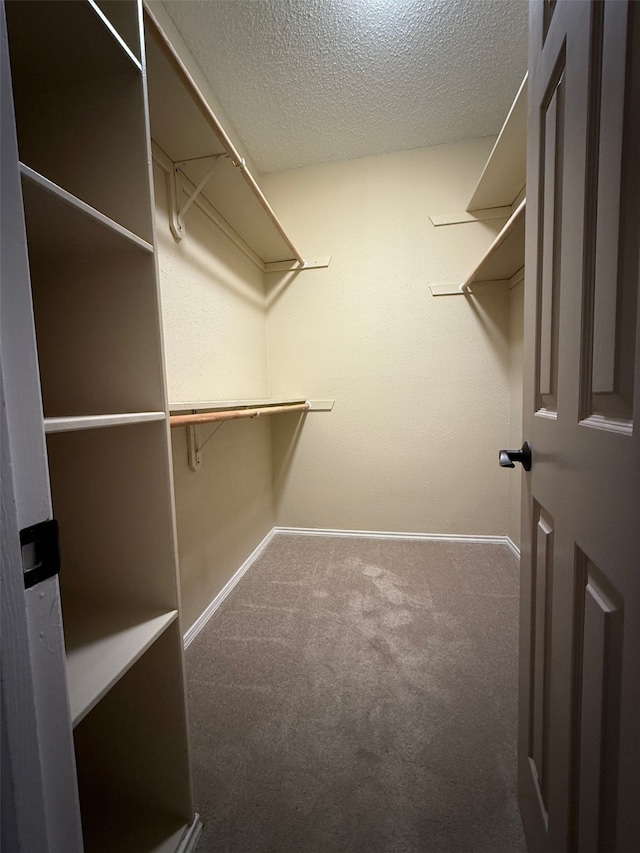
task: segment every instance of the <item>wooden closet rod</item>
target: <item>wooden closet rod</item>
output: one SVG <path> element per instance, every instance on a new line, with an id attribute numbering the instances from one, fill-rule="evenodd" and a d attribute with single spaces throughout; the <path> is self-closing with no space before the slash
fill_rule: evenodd
<path id="1" fill-rule="evenodd" d="M 147 19 L 152 26 L 162 49 L 174 68 L 185 84 L 190 95 L 211 127 L 220 142 L 234 163 L 240 170 L 243 177 L 260 202 L 269 218 L 301 267 L 305 267 L 305 262 L 302 256 L 291 241 L 263 193 L 248 169 L 244 159 L 239 153 L 202 94 L 193 78 L 150 10 L 145 3 L 144 10 Z"/>
<path id="2" fill-rule="evenodd" d="M 262 414 L 273 414 L 298 411 L 307 411 L 310 407 L 308 402 L 303 403 L 260 407 L 235 410 L 230 410 L 170 416 L 169 423 L 172 428 L 243 418 L 255 418 Z"/>

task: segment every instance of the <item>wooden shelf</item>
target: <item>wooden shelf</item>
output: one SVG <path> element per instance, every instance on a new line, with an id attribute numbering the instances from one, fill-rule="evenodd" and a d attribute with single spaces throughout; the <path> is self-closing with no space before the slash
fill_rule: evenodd
<path id="1" fill-rule="evenodd" d="M 527 90 L 527 75 L 524 79 L 487 162 L 467 208 L 470 211 L 481 209 L 512 206 L 525 185 L 526 179 Z"/>
<path id="2" fill-rule="evenodd" d="M 198 185 L 212 163 L 211 157 L 222 154 L 213 175 L 200 193 L 264 264 L 293 260 L 295 255 L 280 226 L 273 223 L 275 215 L 264 198 L 260 199 L 252 187 L 253 180 L 240 157 L 229 156 L 230 140 L 211 110 L 203 107 L 204 99 L 193 82 L 187 79 L 175 56 L 168 56 L 167 39 L 149 9 L 145 9 L 147 26 L 146 54 L 151 132 L 152 140 L 194 186 Z M 177 206 L 181 207 L 187 198 L 182 190 L 178 190 Z M 188 232 L 188 213 L 185 227 Z"/>
<path id="3" fill-rule="evenodd" d="M 175 677 L 176 668 L 181 666 L 182 650 L 178 620 L 174 618 L 78 725 L 74 730 L 85 853 L 177 853 L 185 848 L 179 845 L 193 818 L 189 785 L 185 780 L 189 773 L 188 742 L 182 680 Z M 191 837 L 194 843 L 197 836 L 197 822 Z"/>
<path id="4" fill-rule="evenodd" d="M 146 84 L 143 69 L 141 0 L 22 0 L 5 4 L 22 187 L 22 206 L 11 225 L 18 243 L 26 241 L 30 264 L 19 282 L 21 300 L 32 304 L 37 360 L 30 328 L 25 329 L 34 360 L 22 363 L 21 383 L 42 394 L 48 477 L 41 478 L 59 528 L 61 563 L 59 587 L 63 626 L 42 610 L 36 634 L 44 651 L 64 634 L 65 656 L 47 653 L 47 699 L 51 699 L 56 725 L 42 729 L 41 752 L 55 756 L 61 769 L 60 790 L 49 792 L 59 807 L 61 850 L 177 853 L 193 819 L 176 555 L 175 526 L 156 258 Z M 73 742 L 59 737 L 68 699 Z M 17 153 L 11 152 L 8 164 L 18 170 Z"/>
<path id="5" fill-rule="evenodd" d="M 175 402 L 169 403 L 169 411 L 176 414 L 197 411 L 223 411 L 227 409 L 254 408 L 253 407 L 286 405 L 307 402 L 309 403 L 309 411 L 332 411 L 335 400 L 309 400 L 302 396 L 276 399 L 268 398 L 229 400 L 203 401 Z"/>
<path id="6" fill-rule="evenodd" d="M 140 32 L 137 11 L 133 4 L 125 3 L 120 0 L 94 0 L 96 5 L 114 29 L 118 38 L 124 42 L 125 49 L 130 50 L 139 65 L 141 57 Z"/>
<path id="7" fill-rule="evenodd" d="M 155 412 L 127 413 L 120 414 L 100 415 L 45 418 L 44 425 L 46 434 L 120 426 L 164 420 L 166 416 L 164 410 Z"/>
<path id="8" fill-rule="evenodd" d="M 72 723 L 76 726 L 119 679 L 126 672 L 177 617 L 177 610 L 151 615 L 138 612 L 125 612 L 122 608 L 86 611 L 86 602 L 84 612 L 74 612 L 73 608 L 64 611 L 65 638 L 67 657 L 67 676 Z"/>
<path id="9" fill-rule="evenodd" d="M 45 257 L 48 262 L 61 259 L 71 255 L 75 258 L 113 253 L 128 248 L 135 247 L 149 254 L 153 254 L 153 246 L 149 243 L 21 162 L 20 166 L 30 257 L 35 258 Z M 57 225 L 51 229 L 52 221 Z"/>
<path id="10" fill-rule="evenodd" d="M 29 167 L 21 163 L 23 197 L 45 416 L 49 418 L 121 414 L 142 411 L 160 411 L 164 406 L 162 382 L 157 368 L 160 351 L 153 246 Z"/>
<path id="11" fill-rule="evenodd" d="M 526 200 L 523 200 L 506 223 L 476 267 L 461 286 L 465 288 L 474 283 L 494 281 L 502 281 L 510 279 L 524 264 L 525 234 L 525 212 Z"/>

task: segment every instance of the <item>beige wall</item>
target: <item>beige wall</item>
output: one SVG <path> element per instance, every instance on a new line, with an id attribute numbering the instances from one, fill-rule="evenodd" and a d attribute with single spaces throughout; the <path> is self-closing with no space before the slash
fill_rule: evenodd
<path id="1" fill-rule="evenodd" d="M 185 429 L 173 431 L 174 469 L 184 628 L 193 623 L 273 525 L 446 534 L 509 534 L 517 542 L 515 480 L 497 466 L 497 449 L 509 445 L 514 433 L 518 363 L 509 343 L 517 340 L 517 292 L 488 286 L 473 298 L 431 296 L 428 283 L 462 280 L 488 245 L 502 222 L 433 228 L 428 215 L 463 210 L 491 146 L 489 139 L 330 164 L 264 176 L 260 182 L 292 237 L 308 256 L 332 254 L 331 267 L 295 275 L 261 274 L 194 205 L 188 214 L 185 239 L 176 244 L 168 227 L 166 174 L 155 166 L 158 241 L 169 396 L 172 401 L 298 396 L 336 400 L 333 412 L 225 424 L 207 444 L 198 474 L 188 469 Z"/>
<path id="2" fill-rule="evenodd" d="M 295 431 L 296 418 L 273 420 L 275 514 L 279 525 L 450 534 L 506 534 L 508 522 L 508 479 L 497 463 L 497 452 L 509 439 L 509 296 L 505 288 L 487 288 L 474 298 L 430 296 L 429 282 L 462 281 L 485 249 L 501 223 L 458 225 L 435 229 L 428 215 L 464 210 L 493 141 L 486 139 L 311 167 L 262 177 L 263 188 L 295 242 L 309 255 L 333 255 L 330 269 L 285 276 L 268 275 L 267 316 L 270 372 L 273 396 L 296 394 L 336 400 L 334 412 L 308 415 L 303 429 Z"/>
<path id="3" fill-rule="evenodd" d="M 156 198 L 157 235 L 169 399 L 174 402 L 269 397 L 263 275 L 194 205 L 186 217 L 186 237 L 176 243 L 168 227 L 166 174 L 156 164 L 154 171 Z M 203 449 L 201 469 L 196 473 L 187 466 L 186 429 L 172 429 L 175 490 L 184 629 L 190 626 L 274 525 L 270 422 L 266 419 L 249 422 L 224 423 Z M 199 427 L 200 438 L 205 439 L 213 428 Z"/>
<path id="4" fill-rule="evenodd" d="M 510 413 L 509 448 L 520 448 L 523 440 L 522 427 L 523 344 L 524 320 L 524 279 L 509 291 L 510 301 Z M 516 469 L 508 469 L 509 479 L 509 512 L 508 535 L 517 547 L 520 547 L 522 468 L 516 465 Z"/>

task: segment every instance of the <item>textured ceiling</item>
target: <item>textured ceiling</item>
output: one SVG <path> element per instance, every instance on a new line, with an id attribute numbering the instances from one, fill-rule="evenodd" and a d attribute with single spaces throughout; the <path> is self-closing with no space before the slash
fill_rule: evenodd
<path id="1" fill-rule="evenodd" d="M 321 162 L 418 147 L 498 133 L 527 67 L 527 0 L 187 0 L 165 0 L 165 5 L 260 171 L 273 171 Z"/>

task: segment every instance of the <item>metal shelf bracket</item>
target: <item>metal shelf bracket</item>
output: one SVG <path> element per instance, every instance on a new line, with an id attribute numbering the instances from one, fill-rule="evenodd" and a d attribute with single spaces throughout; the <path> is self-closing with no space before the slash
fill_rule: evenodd
<path id="1" fill-rule="evenodd" d="M 222 158 L 228 158 L 229 154 L 219 154 L 208 157 L 195 159 L 213 159 L 212 163 L 199 183 L 187 199 L 183 206 L 179 209 L 178 200 L 182 189 L 179 185 L 179 175 L 181 168 L 187 161 L 173 163 L 173 168 L 170 179 L 170 191 L 169 195 L 170 209 L 170 228 L 175 239 L 181 240 L 185 233 L 184 216 L 200 194 L 212 176 Z"/>

